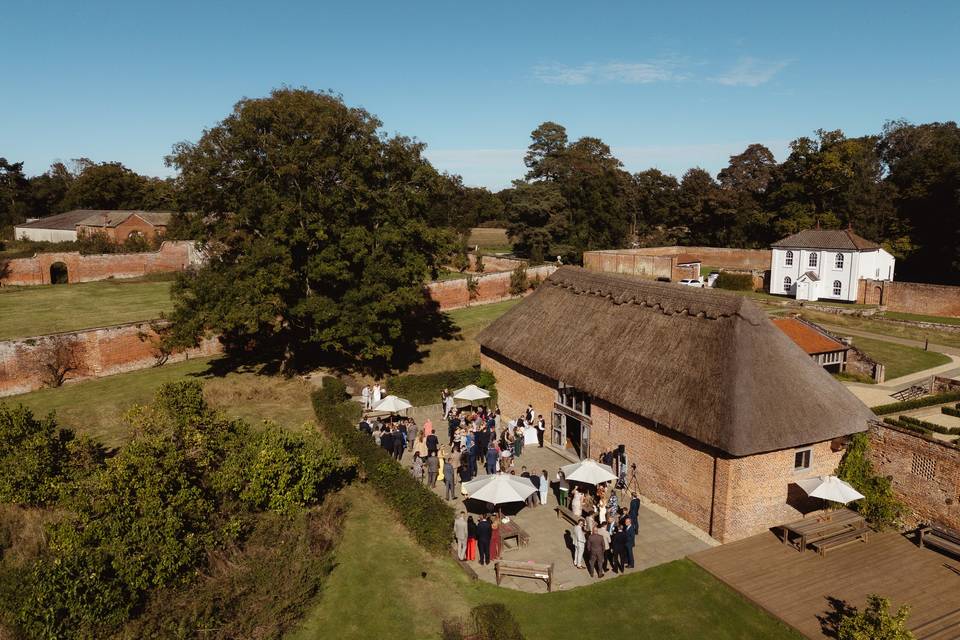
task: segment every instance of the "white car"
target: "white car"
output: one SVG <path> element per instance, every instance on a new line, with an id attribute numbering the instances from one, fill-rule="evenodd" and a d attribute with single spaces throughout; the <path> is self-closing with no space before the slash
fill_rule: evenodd
<path id="1" fill-rule="evenodd" d="M 701 280 L 697 279 L 681 279 L 679 282 L 681 285 L 694 287 L 701 288 L 704 286 Z"/>

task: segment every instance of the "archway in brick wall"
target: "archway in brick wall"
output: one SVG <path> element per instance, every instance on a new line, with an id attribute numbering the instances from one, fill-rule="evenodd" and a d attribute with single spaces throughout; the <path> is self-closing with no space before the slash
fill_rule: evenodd
<path id="1" fill-rule="evenodd" d="M 883 289 L 879 286 L 874 287 L 874 299 L 876 304 L 882 304 L 882 297 Z"/>
<path id="2" fill-rule="evenodd" d="M 69 277 L 67 265 L 62 262 L 55 262 L 50 267 L 50 284 L 67 284 L 69 281 Z"/>

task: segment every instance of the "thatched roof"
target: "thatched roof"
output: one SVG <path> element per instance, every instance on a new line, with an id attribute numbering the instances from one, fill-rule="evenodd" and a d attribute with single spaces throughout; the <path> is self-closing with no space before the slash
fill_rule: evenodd
<path id="1" fill-rule="evenodd" d="M 577 267 L 563 267 L 550 276 L 523 302 L 486 328 L 478 337 L 482 347 L 544 375 L 583 390 L 600 399 L 737 457 L 819 442 L 865 430 L 873 413 L 777 328 L 757 306 L 742 296 L 613 274 L 589 272 Z"/>

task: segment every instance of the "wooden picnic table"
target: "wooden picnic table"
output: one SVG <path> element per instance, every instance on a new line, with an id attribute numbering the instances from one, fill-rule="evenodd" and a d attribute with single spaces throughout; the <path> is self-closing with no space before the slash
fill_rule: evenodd
<path id="1" fill-rule="evenodd" d="M 500 534 L 502 545 L 504 549 L 515 549 L 526 545 L 529 540 L 529 535 L 512 520 L 510 522 L 500 522 Z M 517 542 L 515 547 L 507 547 L 505 543 L 508 539 L 513 539 Z"/>
<path id="2" fill-rule="evenodd" d="M 783 543 L 796 547 L 802 553 L 808 544 L 852 530 L 863 528 L 865 524 L 864 518 L 859 514 L 848 509 L 843 509 L 820 516 L 807 518 L 781 526 Z"/>

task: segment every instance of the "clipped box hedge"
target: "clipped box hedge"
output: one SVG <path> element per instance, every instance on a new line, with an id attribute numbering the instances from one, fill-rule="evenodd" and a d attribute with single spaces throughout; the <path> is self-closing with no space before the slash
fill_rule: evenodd
<path id="1" fill-rule="evenodd" d="M 739 291 L 754 291 L 753 276 L 747 273 L 736 273 L 721 271 L 718 276 L 714 284 L 715 288 Z"/>
<path id="2" fill-rule="evenodd" d="M 905 401 L 886 404 L 873 407 L 870 409 L 877 415 L 884 415 L 950 402 L 960 400 L 960 391 L 948 392 Z"/>
<path id="3" fill-rule="evenodd" d="M 960 405 L 955 405 L 952 407 L 942 407 L 941 412 L 946 415 L 949 415 L 955 417 L 960 417 Z"/>
<path id="4" fill-rule="evenodd" d="M 356 456 L 367 480 L 384 499 L 398 514 L 401 521 L 413 535 L 417 542 L 429 550 L 443 554 L 449 550 L 453 532 L 454 511 L 438 496 L 421 483 L 412 477 L 410 473 L 376 444 L 373 438 L 358 430 L 356 426 L 360 411 L 359 405 L 349 400 L 343 383 L 335 378 L 326 377 L 322 388 L 313 393 L 312 399 L 315 412 L 319 421 L 345 448 L 348 452 Z"/>
<path id="5" fill-rule="evenodd" d="M 916 432 L 927 436 L 931 435 L 931 431 L 920 426 L 904 422 L 898 419 L 886 417 L 882 421 L 886 424 Z"/>
<path id="6" fill-rule="evenodd" d="M 909 424 L 934 432 L 940 433 L 946 435 L 960 435 L 960 428 L 956 428 L 948 427 L 927 421 L 904 415 L 900 415 L 898 418 L 900 422 Z"/>

